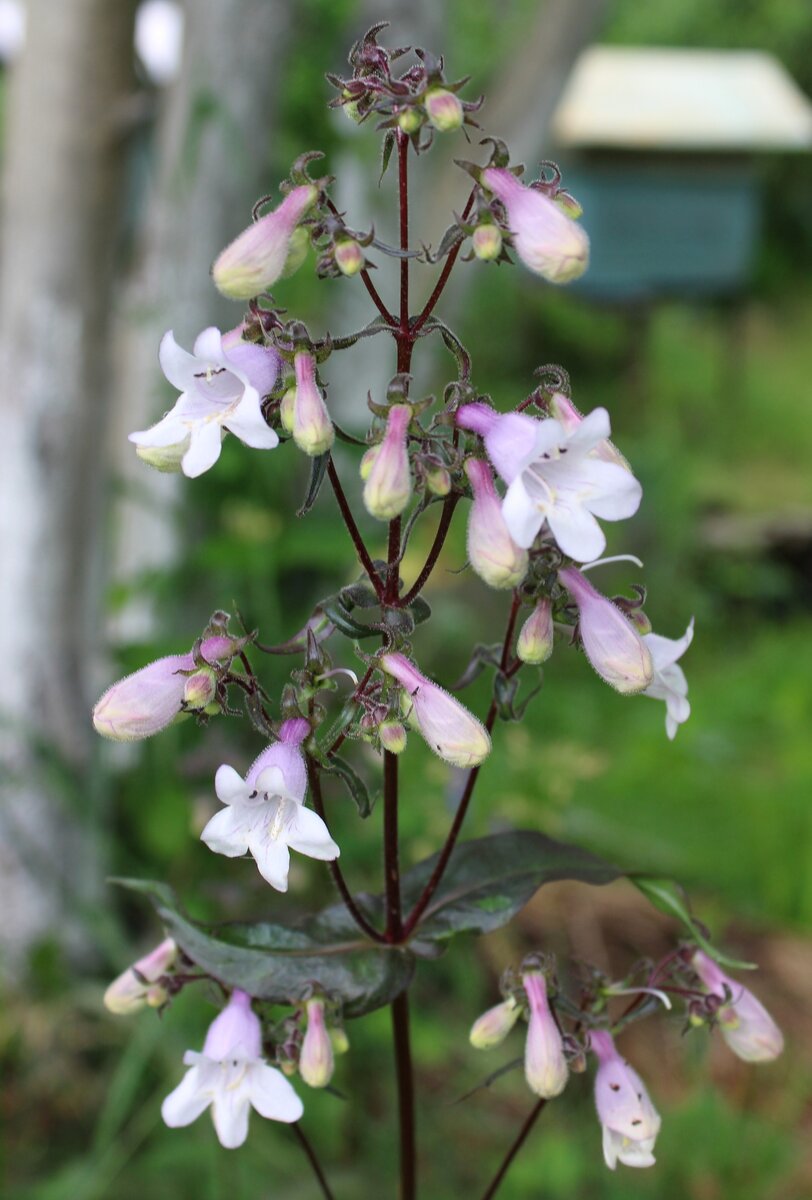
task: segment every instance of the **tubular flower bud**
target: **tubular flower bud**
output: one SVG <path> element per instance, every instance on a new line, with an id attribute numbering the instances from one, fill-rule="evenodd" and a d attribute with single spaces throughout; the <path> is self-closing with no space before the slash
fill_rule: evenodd
<path id="1" fill-rule="evenodd" d="M 692 959 L 694 969 L 709 993 L 724 998 L 727 988 L 732 999 L 726 1004 L 718 1009 L 717 1018 L 722 1034 L 730 1049 L 742 1060 L 755 1063 L 773 1061 L 783 1052 L 784 1040 L 781 1031 L 769 1013 L 756 997 L 738 981 L 727 976 L 715 962 L 701 950 L 697 950 Z"/>
<path id="2" fill-rule="evenodd" d="M 185 709 L 196 711 L 205 710 L 214 700 L 216 695 L 217 677 L 213 670 L 203 669 L 186 678 L 183 696 L 183 705 Z"/>
<path id="3" fill-rule="evenodd" d="M 531 1091 L 543 1098 L 550 1099 L 560 1094 L 565 1088 L 569 1076 L 563 1049 L 562 1038 L 550 1008 L 544 975 L 537 970 L 523 975 L 523 982 L 529 1005 L 529 1021 L 525 1052 L 525 1076 Z"/>
<path id="4" fill-rule="evenodd" d="M 412 483 L 408 451 L 408 428 L 412 415 L 411 406 L 403 404 L 395 404 L 389 410 L 385 433 L 367 475 L 363 494 L 364 504 L 371 515 L 381 520 L 390 520 L 401 514 L 408 504 L 411 496 Z"/>
<path id="5" fill-rule="evenodd" d="M 169 726 L 184 708 L 184 697 L 190 675 L 196 668 L 194 655 L 190 653 L 185 655 L 173 655 L 157 660 L 114 684 L 106 691 L 94 707 L 93 722 L 96 732 L 114 741 L 134 741 L 149 737 Z M 200 652 L 203 658 L 214 666 L 220 662 L 229 662 L 234 652 L 232 638 L 218 636 L 204 639 L 201 643 Z"/>
<path id="6" fill-rule="evenodd" d="M 354 276 L 364 267 L 365 259 L 363 252 L 358 242 L 351 238 L 342 238 L 336 242 L 333 250 L 335 262 L 342 274 L 348 277 Z"/>
<path id="7" fill-rule="evenodd" d="M 519 660 L 529 664 L 542 664 L 552 655 L 554 635 L 551 600 L 547 597 L 542 597 L 537 603 L 532 613 L 523 624 L 517 640 L 516 651 Z"/>
<path id="8" fill-rule="evenodd" d="M 685 653 L 693 638 L 693 618 L 681 639 L 669 639 L 651 632 L 643 632 L 643 640 L 652 657 L 654 672 L 653 682 L 642 693 L 649 697 L 665 701 L 666 707 L 666 731 L 669 739 L 673 741 L 679 725 L 689 719 L 691 708 L 687 698 L 688 684 L 684 673 L 677 660 Z"/>
<path id="9" fill-rule="evenodd" d="M 393 720 L 385 720 L 379 727 L 378 732 L 382 748 L 396 755 L 405 751 L 407 741 L 406 730 L 401 722 Z"/>
<path id="10" fill-rule="evenodd" d="M 445 466 L 429 466 L 425 472 L 425 479 L 428 490 L 433 494 L 442 497 L 447 496 L 451 490 L 452 484 L 451 474 Z"/>
<path id="11" fill-rule="evenodd" d="M 315 381 L 315 361 L 310 353 L 301 351 L 295 354 L 294 362 L 296 377 L 296 388 L 293 406 L 293 438 L 299 448 L 312 457 L 325 453 L 333 444 L 335 433 L 321 392 Z"/>
<path id="12" fill-rule="evenodd" d="M 654 667 L 649 649 L 632 624 L 615 604 L 592 587 L 583 574 L 572 566 L 559 571 L 559 579 L 573 597 L 578 607 L 580 636 L 586 656 L 598 675 L 622 694 L 634 694 L 650 686 L 654 676 Z"/>
<path id="13" fill-rule="evenodd" d="M 469 1035 L 470 1044 L 478 1049 L 488 1049 L 502 1043 L 512 1029 L 521 1013 L 521 1008 L 512 995 L 505 1000 L 486 1011 L 474 1022 Z"/>
<path id="14" fill-rule="evenodd" d="M 484 261 L 491 261 L 497 259 L 501 254 L 503 241 L 501 232 L 497 225 L 489 222 L 477 226 L 472 236 L 472 245 L 475 257 Z"/>
<path id="15" fill-rule="evenodd" d="M 468 557 L 475 572 L 491 587 L 503 589 L 515 588 L 528 572 L 528 553 L 514 542 L 503 517 L 501 500 L 496 491 L 490 469 L 484 461 L 469 458 L 464 466 L 473 491 L 473 501 L 469 515 L 467 534 Z"/>
<path id="16" fill-rule="evenodd" d="M 431 749 L 447 762 L 457 767 L 470 768 L 483 762 L 491 750 L 490 736 L 484 726 L 463 706 L 440 687 L 429 680 L 401 653 L 385 654 L 379 661 L 381 668 L 396 679 L 405 690 L 410 708 L 410 719 Z"/>
<path id="17" fill-rule="evenodd" d="M 456 95 L 446 89 L 438 87 L 428 89 L 424 99 L 424 104 L 427 116 L 431 125 L 440 132 L 449 132 L 457 130 L 462 126 L 464 119 L 464 112 L 462 104 Z"/>
<path id="18" fill-rule="evenodd" d="M 299 222 L 316 201 L 319 189 L 309 183 L 293 189 L 273 211 L 260 218 L 241 233 L 218 257 L 212 269 L 213 278 L 218 290 L 231 299 L 248 300 L 271 287 L 285 272 L 291 250 L 291 243 Z"/>
<path id="19" fill-rule="evenodd" d="M 145 1006 L 160 1007 L 168 997 L 167 990 L 157 982 L 172 969 L 177 956 L 177 946 L 171 938 L 167 938 L 150 952 L 128 968 L 109 985 L 104 995 L 104 1005 L 111 1012 L 118 1015 L 127 1015 Z"/>
<path id="20" fill-rule="evenodd" d="M 164 1101 L 161 1109 L 163 1120 L 171 1129 L 192 1124 L 210 1105 L 217 1138 L 225 1148 L 236 1148 L 246 1141 L 251 1107 L 267 1119 L 291 1123 L 299 1120 L 303 1112 L 303 1105 L 293 1088 L 280 1071 L 268 1065 L 262 1058 L 261 1024 L 251 1007 L 250 996 L 235 988 L 227 1005 L 211 1024 L 201 1053 L 186 1051 L 183 1062 L 189 1069 L 180 1084 Z"/>
<path id="21" fill-rule="evenodd" d="M 536 189 L 526 187 L 506 168 L 486 168 L 481 175 L 481 183 L 500 200 L 506 209 L 508 222 L 518 256 L 529 269 L 555 284 L 564 284 L 581 276 L 587 268 L 589 259 L 589 240 L 581 226 L 564 212 L 555 202 Z"/>
<path id="22" fill-rule="evenodd" d="M 287 891 L 291 849 L 318 860 L 333 861 L 340 852 L 321 817 L 303 805 L 307 784 L 305 760 L 299 745 L 310 733 L 309 723 L 301 718 L 284 722 L 280 729 L 280 740 L 265 749 L 253 763 L 244 780 L 231 765 L 221 765 L 215 775 L 215 792 L 224 807 L 207 823 L 200 837 L 213 852 L 230 857 L 252 854 L 264 879 L 279 891 Z"/>
<path id="23" fill-rule="evenodd" d="M 595 1080 L 595 1099 L 598 1116 L 603 1130 L 603 1151 L 606 1164 L 613 1171 L 618 1161 L 630 1167 L 642 1168 L 655 1165 L 653 1152 L 661 1121 L 639 1076 L 618 1053 L 609 1034 L 601 1030 L 590 1033 L 591 1047 L 600 1062 Z"/>
<path id="24" fill-rule="evenodd" d="M 314 998 L 306 1002 L 307 1024 L 299 1060 L 299 1071 L 305 1083 L 314 1088 L 322 1088 L 328 1086 L 334 1071 L 334 1051 L 332 1042 L 326 1026 L 324 999 Z"/>

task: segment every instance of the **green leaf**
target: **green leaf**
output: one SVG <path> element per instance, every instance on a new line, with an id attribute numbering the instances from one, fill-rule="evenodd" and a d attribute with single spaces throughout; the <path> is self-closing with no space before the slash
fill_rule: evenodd
<path id="1" fill-rule="evenodd" d="M 692 914 L 688 897 L 683 888 L 678 884 L 670 880 L 631 873 L 627 877 L 646 897 L 655 908 L 664 913 L 679 920 L 685 927 L 688 933 L 707 954 L 721 965 L 733 969 L 756 969 L 756 964 L 734 959 L 726 955 L 713 946 L 706 934 L 702 925 Z"/>
<path id="2" fill-rule="evenodd" d="M 368 789 L 363 780 L 351 766 L 343 759 L 335 755 L 322 759 L 322 766 L 325 771 L 339 776 L 347 788 L 358 809 L 359 815 L 365 819 L 371 814 L 373 805 Z"/>
<path id="3" fill-rule="evenodd" d="M 577 847 L 556 841 L 534 831 L 513 831 L 457 844 L 438 888 L 417 927 L 420 938 L 441 940 L 462 932 L 487 933 L 504 925 L 527 903 L 542 884 L 555 880 L 570 879 L 597 885 L 609 883 L 623 875 L 619 869 Z M 434 855 L 410 869 L 402 878 L 405 911 L 417 902 L 436 864 L 439 855 Z"/>
<path id="4" fill-rule="evenodd" d="M 354 620 L 346 606 L 341 602 L 340 597 L 334 596 L 322 601 L 321 607 L 325 614 L 334 625 L 338 631 L 353 639 L 370 637 L 380 633 L 380 626 L 371 627 Z"/>
<path id="5" fill-rule="evenodd" d="M 146 896 L 181 949 L 202 970 L 228 987 L 239 987 L 256 998 L 282 1004 L 301 1000 L 309 986 L 317 984 L 342 1001 L 345 1015 L 353 1018 L 388 1004 L 409 985 L 414 967 L 414 957 L 408 949 L 376 945 L 363 937 L 342 904 L 332 906 L 289 927 L 267 922 L 253 924 L 239 923 L 211 926 L 193 921 L 183 912 L 171 887 L 157 882 L 116 878 L 115 883 Z M 379 917 L 376 900 L 360 898 L 366 913 L 372 918 Z"/>
<path id="6" fill-rule="evenodd" d="M 307 492 L 304 502 L 297 512 L 297 517 L 303 517 L 310 511 L 318 496 L 326 474 L 330 459 L 330 450 L 311 459 L 311 473 Z"/>
<path id="7" fill-rule="evenodd" d="M 408 606 L 414 621 L 415 626 L 424 622 L 430 618 L 432 610 L 430 604 L 419 594 L 412 603 Z"/>

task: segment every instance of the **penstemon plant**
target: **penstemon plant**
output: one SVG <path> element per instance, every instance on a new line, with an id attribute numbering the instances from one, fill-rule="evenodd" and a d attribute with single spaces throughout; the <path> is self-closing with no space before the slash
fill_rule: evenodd
<path id="1" fill-rule="evenodd" d="M 109 688 L 93 710 L 97 732 L 116 741 L 145 739 L 191 713 L 203 728 L 216 713 L 244 714 L 264 746 L 250 767 L 221 764 L 212 783 L 221 806 L 200 835 L 213 853 L 246 860 L 234 872 L 256 869 L 274 890 L 286 892 L 291 852 L 326 862 L 341 901 L 289 924 L 202 925 L 188 918 L 167 885 L 143 881 L 120 881 L 151 899 L 167 937 L 109 986 L 104 1002 L 117 1014 L 166 1005 L 190 982 L 209 978 L 223 999 L 201 1050 L 185 1054 L 186 1073 L 162 1105 L 166 1124 L 185 1127 L 210 1107 L 217 1137 L 228 1148 L 245 1142 L 251 1107 L 264 1118 L 293 1123 L 325 1197 L 333 1195 L 315 1150 L 298 1123 L 306 1106 L 301 1087 L 328 1088 L 338 1056 L 350 1047 L 344 1024 L 385 1005 L 391 1008 L 400 1138 L 400 1196 L 416 1196 L 415 1102 L 409 1032 L 409 989 L 417 957 L 431 958 L 459 932 L 483 934 L 506 924 L 545 882 L 562 878 L 600 885 L 622 876 L 617 867 L 530 829 L 461 842 L 460 834 L 498 722 L 520 720 L 535 689 L 519 689 L 563 641 L 581 649 L 599 677 L 619 692 L 664 700 L 669 739 L 689 716 L 686 680 L 678 661 L 691 643 L 693 622 L 677 640 L 654 634 L 644 612 L 645 590 L 607 599 L 588 578 L 606 547 L 600 521 L 621 521 L 637 511 L 642 488 L 610 437 L 609 415 L 600 407 L 583 416 L 570 398 L 566 371 L 544 365 L 537 387 L 503 413 L 475 389 L 469 352 L 434 311 L 462 250 L 484 263 L 519 263 L 554 285 L 574 279 L 587 268 L 589 248 L 577 205 L 552 163 L 528 186 L 503 143 L 486 137 L 487 163 L 459 163 L 474 181 L 467 202 L 434 251 L 416 250 L 409 228 L 409 162 L 447 134 L 473 126 L 481 103 L 459 99 L 464 82 L 447 82 L 442 60 L 418 48 L 405 72 L 392 69 L 408 51 L 383 48 L 378 25 L 352 48 L 350 78 L 328 77 L 347 116 L 383 130 L 383 170 L 397 161 L 400 244 L 391 246 L 351 228 L 329 196 L 331 179 L 309 177 L 316 152 L 297 159 L 276 209 L 260 200 L 252 224 L 217 257 L 212 276 L 221 293 L 247 306 L 239 325 L 226 334 L 206 328 L 187 353 L 168 332 L 160 343 L 159 364 L 180 399 L 153 428 L 130 435 L 139 456 L 155 468 L 196 476 L 215 466 L 227 431 L 253 450 L 301 451 L 312 460 L 304 516 L 327 480 L 362 571 L 358 580 L 317 603 L 299 634 L 272 648 L 218 611 L 187 652 L 157 660 Z M 624 980 L 535 952 L 502 977 L 502 999 L 474 1022 L 469 1041 L 483 1051 L 501 1044 L 521 1020 L 528 1028 L 521 1063 L 535 1106 L 482 1197 L 492 1197 L 545 1104 L 594 1058 L 596 1104 L 606 1165 L 652 1166 L 660 1119 L 642 1081 L 616 1048 L 615 1037 L 632 1022 L 680 1004 L 688 1026 L 718 1026 L 732 1051 L 750 1062 L 773 1060 L 782 1050 L 781 1032 L 755 997 L 722 967 L 744 968 L 714 948 L 679 887 L 667 880 L 626 873 L 653 905 L 682 922 L 686 936 L 660 963 L 640 962 Z M 492 678 L 492 702 L 481 721 L 419 666 L 419 626 L 431 616 L 424 592 L 462 499 L 468 499 L 467 561 L 484 585 L 506 592 L 507 624 L 500 644 L 476 647 L 458 688 L 485 672 Z M 455 816 L 439 852 L 401 872 L 397 781 L 413 734 L 448 764 L 467 772 Z M 369 819 L 371 787 L 352 747 L 360 740 L 382 760 L 384 881 L 381 895 L 356 894 L 343 872 L 325 812 L 323 783 L 334 775 Z M 321 277 L 359 277 L 378 312 L 367 326 L 348 336 L 316 338 L 299 319 L 287 319 L 268 290 L 300 267 L 312 245 Z M 372 425 L 363 441 L 339 429 L 327 404 L 321 375 L 331 355 L 380 334 L 395 341 L 396 367 L 384 400 L 369 399 Z M 372 558 L 340 479 L 332 450 L 336 439 L 357 448 L 365 509 L 387 528 L 387 558 Z M 441 402 L 411 395 L 412 353 L 424 338 L 440 338 L 456 365 Z M 425 564 L 411 582 L 400 577 L 405 550 L 417 523 L 435 506 L 440 518 Z M 302 656 L 278 700 L 269 697 L 255 663 L 262 652 Z M 369 249 L 399 259 L 399 300 L 391 311 L 370 277 Z M 423 310 L 410 309 L 410 271 L 444 262 Z M 352 680 L 352 695 L 336 712 L 337 677 Z"/>

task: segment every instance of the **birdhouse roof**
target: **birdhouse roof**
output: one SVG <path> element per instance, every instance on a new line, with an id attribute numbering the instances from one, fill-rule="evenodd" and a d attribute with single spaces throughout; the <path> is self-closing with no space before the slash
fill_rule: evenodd
<path id="1" fill-rule="evenodd" d="M 594 46 L 581 53 L 570 75 L 552 121 L 552 133 L 562 147 L 708 151 L 805 150 L 812 148 L 812 105 L 778 60 L 761 51 L 719 51 L 603 46 Z"/>

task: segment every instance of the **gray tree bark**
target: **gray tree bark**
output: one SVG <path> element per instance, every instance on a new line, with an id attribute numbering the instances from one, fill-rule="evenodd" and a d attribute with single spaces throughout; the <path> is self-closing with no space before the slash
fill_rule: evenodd
<path id="1" fill-rule="evenodd" d="M 97 540 L 102 462 L 100 437 L 109 404 L 109 317 L 125 144 L 125 108 L 132 88 L 134 0 L 29 0 L 26 47 L 12 74 L 8 91 L 3 185 L 0 373 L 4 463 L 0 478 L 0 539 L 3 585 L 0 595 L 0 654 L 8 672 L 1 701 L 0 744 L 4 782 L 10 793 L 0 812 L 0 948 L 12 968 L 34 937 L 54 931 L 61 911 L 66 865 L 82 879 L 81 851 L 67 832 L 64 791 L 53 787 L 53 764 L 35 756 L 37 742 L 75 778 L 87 759 L 90 738 L 88 668 L 99 622 Z"/>

